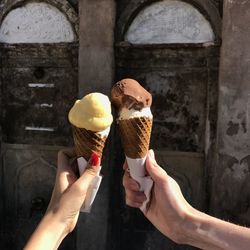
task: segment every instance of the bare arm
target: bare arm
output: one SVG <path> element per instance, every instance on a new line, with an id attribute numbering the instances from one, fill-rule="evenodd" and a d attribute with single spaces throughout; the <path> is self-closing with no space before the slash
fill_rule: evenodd
<path id="1" fill-rule="evenodd" d="M 245 227 L 239 226 L 216 218 L 200 212 L 194 209 L 193 213 L 189 213 L 187 217 L 186 224 L 186 230 L 188 233 L 185 244 L 189 244 L 198 247 L 202 249 L 223 249 L 234 250 L 239 249 L 244 250 L 249 249 L 250 243 L 250 229 Z"/>
<path id="2" fill-rule="evenodd" d="M 146 161 L 146 169 L 154 181 L 154 188 L 153 186 L 151 201 L 144 215 L 150 220 L 153 225 L 165 235 L 177 243 L 182 244 L 188 244 L 206 250 L 217 250 L 221 249 L 234 250 L 245 250 L 249 249 L 250 243 L 250 229 L 227 222 L 208 215 L 195 209 L 187 202 L 183 196 L 179 186 L 176 181 L 172 178 L 159 166 L 155 160 L 153 151 L 150 151 Z M 140 207 L 146 198 L 142 192 L 139 192 L 139 185 L 130 177 L 128 172 L 125 171 L 123 179 L 123 184 L 125 188 L 126 196 L 126 203 L 133 207 Z M 125 170 L 127 167 L 125 162 L 125 164 Z"/>
<path id="3" fill-rule="evenodd" d="M 70 165 L 70 159 L 75 156 L 73 149 L 66 149 L 58 153 L 58 165 L 56 181 L 50 203 L 46 213 L 23 250 L 53 250 L 58 248 L 62 240 L 75 228 L 78 218 L 80 209 L 85 199 L 89 185 L 97 173 L 100 163 L 100 159 L 94 161 L 91 159 L 88 167 L 81 177 L 78 178 L 76 172 L 76 166 Z"/>

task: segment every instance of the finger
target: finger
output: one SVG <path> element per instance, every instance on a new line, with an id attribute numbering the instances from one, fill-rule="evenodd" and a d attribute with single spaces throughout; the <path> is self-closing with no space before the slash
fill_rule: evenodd
<path id="1" fill-rule="evenodd" d="M 96 168 L 100 166 L 101 160 L 99 156 L 99 155 L 94 152 L 91 154 L 91 155 L 90 159 L 88 163 L 89 166 L 94 167 Z"/>
<path id="2" fill-rule="evenodd" d="M 123 180 L 123 185 L 125 189 L 128 189 L 132 191 L 139 191 L 140 189 L 140 187 L 138 183 L 129 176 L 129 173 L 125 172 L 124 171 Z"/>
<path id="3" fill-rule="evenodd" d="M 72 147 L 67 147 L 69 148 L 65 148 L 60 151 L 65 154 L 68 158 L 72 158 L 76 156 L 75 149 Z"/>
<path id="4" fill-rule="evenodd" d="M 77 159 L 75 159 L 71 162 L 70 167 L 71 165 L 71 169 L 77 178 L 81 177 L 80 176 L 78 164 Z"/>
<path id="5" fill-rule="evenodd" d="M 146 161 L 146 169 L 148 173 L 154 181 L 156 183 L 163 182 L 167 181 L 168 177 L 168 176 L 165 170 L 159 166 L 155 159 L 154 153 L 153 150 L 150 150 L 147 156 Z"/>
<path id="6" fill-rule="evenodd" d="M 80 177 L 72 186 L 73 186 L 72 189 L 74 189 L 76 193 L 76 195 L 80 195 L 83 199 L 84 200 L 89 186 L 99 171 L 100 167 L 100 157 L 93 153 L 88 163 L 88 165 L 85 171 L 84 172 Z"/>
<path id="7" fill-rule="evenodd" d="M 72 185 L 74 190 L 75 188 L 76 195 L 83 197 L 83 201 L 84 200 L 89 186 L 97 174 L 95 170 L 91 168 L 89 168 L 85 170 L 85 171 L 73 185 Z"/>
<path id="8" fill-rule="evenodd" d="M 126 159 L 123 165 L 123 168 L 125 171 L 128 170 L 128 165 Z"/>
<path id="9" fill-rule="evenodd" d="M 76 157 L 75 152 L 73 148 L 67 148 L 60 150 L 58 153 L 58 171 L 63 171 L 69 168 L 70 162 L 70 160 Z"/>
<path id="10" fill-rule="evenodd" d="M 125 191 L 126 195 L 126 199 L 132 201 L 136 203 L 143 203 L 147 199 L 144 193 L 140 191 L 134 192 L 136 191 L 127 190 Z"/>
<path id="11" fill-rule="evenodd" d="M 74 183 L 77 178 L 77 176 L 73 168 L 73 167 L 75 164 L 75 162 L 72 162 L 73 165 L 71 165 L 70 161 L 71 157 L 74 157 L 75 155 L 74 149 L 72 148 L 64 148 L 58 152 L 58 161 L 56 179 L 55 188 L 57 191 L 57 193 L 62 193 L 73 183 Z"/>
<path id="12" fill-rule="evenodd" d="M 142 206 L 142 203 L 139 203 L 126 199 L 126 205 L 130 206 L 131 207 L 138 208 Z"/>

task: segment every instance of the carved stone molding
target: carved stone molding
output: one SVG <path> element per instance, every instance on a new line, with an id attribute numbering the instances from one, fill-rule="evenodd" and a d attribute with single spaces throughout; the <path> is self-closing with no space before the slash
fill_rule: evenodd
<path id="1" fill-rule="evenodd" d="M 124 36 L 129 27 L 133 20 L 142 9 L 151 4 L 160 1 L 154 0 L 144 0 L 140 1 L 136 0 L 137 1 L 131 1 L 128 5 L 127 3 L 126 7 L 119 17 L 117 24 L 117 42 L 122 41 L 124 40 Z M 186 2 L 192 5 L 198 9 L 205 17 L 209 22 L 210 22 L 215 34 L 215 39 L 218 43 L 220 41 L 221 33 L 221 18 L 218 10 L 214 4 L 211 1 L 207 0 L 186 0 L 183 2 Z"/>

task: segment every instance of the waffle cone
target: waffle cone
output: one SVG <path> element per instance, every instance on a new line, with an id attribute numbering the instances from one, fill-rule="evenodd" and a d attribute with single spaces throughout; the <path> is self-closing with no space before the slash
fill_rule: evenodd
<path id="1" fill-rule="evenodd" d="M 75 145 L 75 149 L 77 157 L 84 157 L 87 162 L 90 158 L 93 152 L 95 152 L 101 159 L 103 150 L 107 137 L 103 137 L 99 134 L 96 132 L 91 131 L 83 128 L 78 128 L 72 125 L 74 143 Z"/>
<path id="2" fill-rule="evenodd" d="M 125 120 L 119 120 L 118 122 L 121 135 L 121 138 L 125 154 L 127 156 L 133 159 L 145 157 L 148 151 L 149 147 L 151 133 L 152 125 L 152 119 L 147 117 L 135 117 L 137 118 L 133 118 Z"/>

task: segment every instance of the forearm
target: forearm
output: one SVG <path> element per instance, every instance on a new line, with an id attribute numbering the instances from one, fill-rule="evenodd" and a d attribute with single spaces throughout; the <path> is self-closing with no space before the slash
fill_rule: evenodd
<path id="1" fill-rule="evenodd" d="M 226 250 L 239 250 L 237 249 L 245 250 L 249 249 L 250 243 L 250 229 L 243 227 L 221 220 L 200 212 L 194 209 L 187 217 L 186 229 L 185 230 L 187 234 L 187 241 L 184 243 L 198 247 L 202 249 L 217 250 L 221 249 Z"/>
<path id="2" fill-rule="evenodd" d="M 64 225 L 56 217 L 56 216 L 51 213 L 49 213 L 45 215 L 28 242 L 24 249 L 25 250 L 53 250 L 57 249 L 61 242 L 67 234 L 66 234 Z"/>

